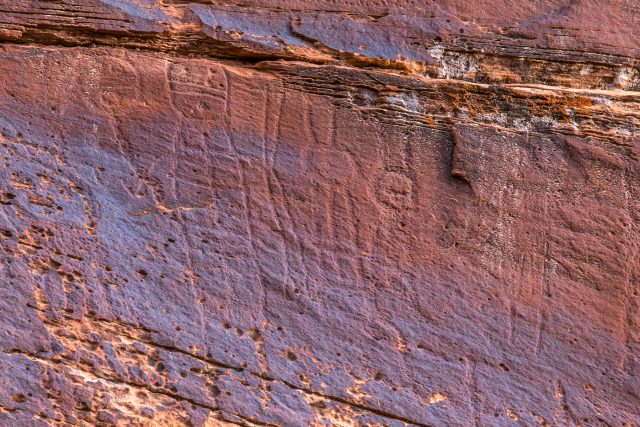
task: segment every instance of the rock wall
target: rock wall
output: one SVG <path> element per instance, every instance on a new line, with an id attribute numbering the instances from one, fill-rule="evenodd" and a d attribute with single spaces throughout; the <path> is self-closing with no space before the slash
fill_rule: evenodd
<path id="1" fill-rule="evenodd" d="M 484 1 L 344 0 L 281 1 L 91 0 L 0 0 L 0 398 L 0 425 L 245 426 L 640 426 L 640 315 L 639 311 L 640 127 L 640 5 L 632 0 Z"/>

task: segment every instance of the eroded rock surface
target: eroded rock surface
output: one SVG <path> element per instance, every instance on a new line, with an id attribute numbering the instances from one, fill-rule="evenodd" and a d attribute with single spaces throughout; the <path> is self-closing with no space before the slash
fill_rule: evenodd
<path id="1" fill-rule="evenodd" d="M 544 426 L 637 426 L 640 419 L 640 315 L 638 311 L 640 178 L 639 8 L 635 1 L 338 1 L 0 0 L 0 370 L 0 425 L 387 426 L 539 425 Z"/>

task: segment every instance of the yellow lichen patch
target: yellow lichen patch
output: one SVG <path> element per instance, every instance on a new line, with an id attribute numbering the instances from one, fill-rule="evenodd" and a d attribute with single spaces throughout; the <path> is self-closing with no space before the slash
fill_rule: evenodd
<path id="1" fill-rule="evenodd" d="M 398 336 L 396 340 L 396 349 L 397 347 L 398 351 L 403 352 L 407 350 L 407 343 L 405 338 L 401 336 Z"/>
<path id="2" fill-rule="evenodd" d="M 354 387 L 348 388 L 347 391 L 350 395 L 352 395 L 356 403 L 362 403 L 364 402 L 364 398 L 368 396 L 365 392 L 360 391 L 361 386 L 367 383 L 367 381 L 360 379 L 356 378 L 355 380 L 354 378 Z"/>
<path id="3" fill-rule="evenodd" d="M 23 190 L 33 190 L 35 186 L 30 180 L 20 178 L 20 176 L 14 172 L 11 176 L 10 181 L 10 182 L 13 186 L 15 188 Z"/>
<path id="4" fill-rule="evenodd" d="M 436 122 L 432 117 L 427 117 L 429 116 L 422 118 L 423 123 L 424 123 L 428 126 L 433 126 L 437 123 Z"/>
<path id="5" fill-rule="evenodd" d="M 313 408 L 315 413 L 314 415 L 315 421 L 313 425 L 318 426 L 325 426 L 327 425 L 345 427 L 354 427 L 359 424 L 350 416 L 351 408 L 344 407 L 345 413 L 340 412 L 330 406 L 331 402 L 319 396 L 308 394 L 304 394 L 304 398 L 309 406 Z M 337 405 L 341 407 L 343 405 Z"/>
<path id="6" fill-rule="evenodd" d="M 518 421 L 520 420 L 520 416 L 514 411 L 510 408 L 508 408 L 507 411 L 507 415 L 510 419 L 514 421 Z"/>
<path id="7" fill-rule="evenodd" d="M 429 404 L 435 404 L 439 403 L 448 399 L 448 395 L 447 394 L 438 392 L 433 394 L 429 397 Z"/>

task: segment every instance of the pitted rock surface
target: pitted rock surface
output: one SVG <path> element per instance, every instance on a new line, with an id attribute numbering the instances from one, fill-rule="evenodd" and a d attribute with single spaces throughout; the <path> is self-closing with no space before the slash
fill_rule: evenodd
<path id="1" fill-rule="evenodd" d="M 96 425 L 101 426 L 640 426 L 640 258 L 640 69 L 640 9 L 635 1 L 458 1 L 366 0 L 360 1 L 0 0 L 0 418 L 0 426 Z"/>

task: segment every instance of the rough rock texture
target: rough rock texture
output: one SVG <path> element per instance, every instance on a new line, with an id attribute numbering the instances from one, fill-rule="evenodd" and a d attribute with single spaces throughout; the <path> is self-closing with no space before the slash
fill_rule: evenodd
<path id="1" fill-rule="evenodd" d="M 442 0 L 183 1 L 171 0 L 0 0 L 0 425 L 387 426 L 638 426 L 640 418 L 640 315 L 639 311 L 640 127 L 640 7 L 635 0 Z"/>

